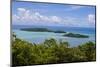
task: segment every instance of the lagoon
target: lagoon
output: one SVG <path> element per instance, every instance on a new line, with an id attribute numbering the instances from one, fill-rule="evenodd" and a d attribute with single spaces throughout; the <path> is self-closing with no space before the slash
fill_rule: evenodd
<path id="1" fill-rule="evenodd" d="M 60 33 L 48 32 L 35 32 L 23 31 L 19 29 L 24 28 L 32 28 L 30 27 L 36 28 L 36 26 L 13 26 L 12 32 L 16 32 L 15 33 L 17 36 L 19 38 L 32 43 L 38 43 L 36 44 L 44 42 L 46 38 L 47 39 L 53 38 L 56 39 L 58 42 L 59 40 L 68 41 L 72 48 L 73 47 L 74 47 L 89 41 L 95 42 L 95 28 L 85 28 L 71 27 L 59 27 L 51 26 L 53 27 L 49 26 L 51 27 L 47 26 L 46 26 L 42 28 L 46 28 L 54 30 L 63 30 L 63 31 L 75 33 L 88 35 L 90 37 L 88 38 L 79 38 L 65 37 L 61 35 L 64 35 L 64 33 Z"/>

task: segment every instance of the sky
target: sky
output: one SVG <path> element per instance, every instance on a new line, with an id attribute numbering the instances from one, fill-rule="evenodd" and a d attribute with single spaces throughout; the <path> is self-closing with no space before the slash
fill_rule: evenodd
<path id="1" fill-rule="evenodd" d="M 95 27 L 95 6 L 78 5 L 66 4 L 61 4 L 47 3 L 31 2 L 25 2 L 16 1 L 12 2 L 12 24 L 15 25 L 33 25 L 37 26 L 35 25 L 42 26 L 61 26 L 76 27 Z"/>

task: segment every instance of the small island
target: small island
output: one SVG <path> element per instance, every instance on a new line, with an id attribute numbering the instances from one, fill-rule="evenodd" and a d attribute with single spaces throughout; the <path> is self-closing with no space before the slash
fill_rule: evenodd
<path id="1" fill-rule="evenodd" d="M 38 32 L 53 32 L 53 31 L 46 28 L 24 28 L 20 29 L 20 30 L 33 32 L 33 31 Z"/>
<path id="2" fill-rule="evenodd" d="M 19 30 L 25 31 L 36 32 L 48 32 L 61 33 L 67 33 L 64 31 L 58 30 L 56 31 L 45 28 L 23 28 Z"/>
<path id="3" fill-rule="evenodd" d="M 79 34 L 71 33 L 67 33 L 64 31 L 58 30 L 56 31 L 45 28 L 23 28 L 19 30 L 25 31 L 36 32 L 47 32 L 60 33 L 66 33 L 63 35 L 62 36 L 72 37 L 77 38 L 88 38 L 90 36 Z"/>
<path id="4" fill-rule="evenodd" d="M 54 33 L 67 33 L 64 31 L 54 31 Z"/>
<path id="5" fill-rule="evenodd" d="M 78 34 L 71 33 L 67 33 L 62 36 L 65 36 L 70 37 L 81 38 L 88 38 L 90 36 L 86 35 Z"/>

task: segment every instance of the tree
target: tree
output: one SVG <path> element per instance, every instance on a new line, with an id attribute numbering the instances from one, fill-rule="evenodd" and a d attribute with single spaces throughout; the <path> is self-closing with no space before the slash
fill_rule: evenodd
<path id="1" fill-rule="evenodd" d="M 96 48 L 95 43 L 92 42 L 88 42 L 80 46 L 79 47 L 80 50 L 85 53 L 86 59 L 87 61 L 91 61 L 95 58 Z"/>
<path id="2" fill-rule="evenodd" d="M 96 59 L 96 50 L 95 43 L 92 42 L 88 42 L 76 47 L 68 47 L 70 46 L 68 42 L 66 41 L 59 41 L 59 42 L 52 38 L 44 41 L 43 43 L 37 44 L 33 43 L 33 44 L 23 40 L 16 37 L 15 36 L 17 35 L 12 36 L 15 37 L 15 40 L 12 40 L 12 62 L 13 66 L 18 66 L 29 65 L 44 64 L 59 63 L 66 63 L 73 62 L 88 61 L 95 61 Z"/>

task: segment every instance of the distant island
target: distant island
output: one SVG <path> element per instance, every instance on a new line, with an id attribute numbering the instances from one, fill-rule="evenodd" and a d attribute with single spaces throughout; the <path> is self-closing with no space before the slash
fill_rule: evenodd
<path id="1" fill-rule="evenodd" d="M 39 32 L 53 32 L 53 31 L 46 28 L 23 28 L 19 30 L 28 31 L 34 32 L 32 31 Z"/>
<path id="2" fill-rule="evenodd" d="M 64 31 L 54 31 L 54 33 L 67 33 Z"/>
<path id="3" fill-rule="evenodd" d="M 90 36 L 80 34 L 68 33 L 67 33 L 62 36 L 65 36 L 70 37 L 81 38 L 88 38 Z"/>
<path id="4" fill-rule="evenodd" d="M 90 36 L 79 34 L 71 33 L 67 33 L 64 31 L 58 30 L 56 31 L 45 28 L 23 28 L 19 30 L 25 31 L 36 32 L 48 32 L 61 33 L 66 33 L 62 36 L 72 37 L 79 38 L 88 38 Z"/>
<path id="5" fill-rule="evenodd" d="M 67 32 L 58 30 L 56 31 L 45 28 L 24 28 L 20 29 L 20 30 L 34 32 L 32 31 L 39 32 L 48 32 L 61 33 L 65 33 Z"/>

